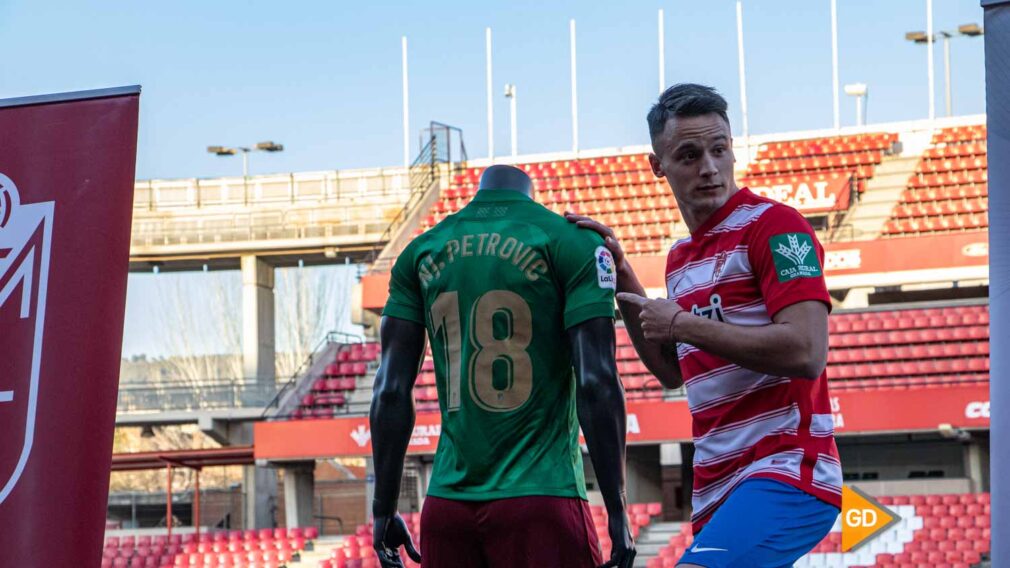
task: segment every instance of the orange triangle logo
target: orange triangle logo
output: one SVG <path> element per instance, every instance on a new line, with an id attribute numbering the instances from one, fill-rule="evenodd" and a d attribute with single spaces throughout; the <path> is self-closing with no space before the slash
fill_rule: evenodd
<path id="1" fill-rule="evenodd" d="M 900 520 L 900 516 L 861 491 L 853 487 L 843 486 L 842 491 L 842 552 L 849 552 L 867 542 Z"/>

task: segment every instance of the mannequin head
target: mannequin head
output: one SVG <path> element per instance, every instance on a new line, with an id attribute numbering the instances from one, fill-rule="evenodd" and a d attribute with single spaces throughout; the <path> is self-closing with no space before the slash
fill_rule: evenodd
<path id="1" fill-rule="evenodd" d="M 491 190 L 496 191 L 509 190 L 519 192 L 529 197 L 532 197 L 532 182 L 528 175 L 520 169 L 513 166 L 505 165 L 493 165 L 485 169 L 480 179 L 478 191 L 482 191 Z"/>

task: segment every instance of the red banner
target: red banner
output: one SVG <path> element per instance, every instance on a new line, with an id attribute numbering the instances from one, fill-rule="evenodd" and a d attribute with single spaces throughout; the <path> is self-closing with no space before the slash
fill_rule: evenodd
<path id="1" fill-rule="evenodd" d="M 124 317 L 136 150 L 139 87 L 0 101 L 0 269 L 0 436 L 0 548 L 3 566 L 100 566 L 103 542 Z"/>
<path id="2" fill-rule="evenodd" d="M 831 211 L 843 211 L 848 209 L 850 205 L 851 186 L 849 178 L 842 177 L 829 180 L 814 180 L 802 181 L 766 186 L 748 186 L 753 193 L 775 200 L 790 206 L 804 213 L 823 213 Z"/>
<path id="3" fill-rule="evenodd" d="M 827 277 L 844 275 L 886 273 L 916 270 L 925 270 L 987 266 L 989 259 L 987 230 L 912 237 L 888 238 L 871 241 L 838 242 L 825 244 L 825 273 Z"/>
<path id="4" fill-rule="evenodd" d="M 885 389 L 832 393 L 831 402 L 836 431 L 840 435 L 896 432 L 937 431 L 940 424 L 948 424 L 956 428 L 988 428 L 990 423 L 988 387 L 975 385 L 911 390 Z M 255 423 L 255 459 L 284 460 L 320 458 L 339 456 L 366 456 L 371 454 L 371 439 L 367 415 L 336 419 Z M 628 443 L 640 443 L 683 442 L 691 440 L 691 420 L 686 401 L 682 399 L 673 401 L 628 402 Z M 432 454 L 436 450 L 440 431 L 440 415 L 436 413 L 419 413 L 408 448 L 410 454 Z"/>

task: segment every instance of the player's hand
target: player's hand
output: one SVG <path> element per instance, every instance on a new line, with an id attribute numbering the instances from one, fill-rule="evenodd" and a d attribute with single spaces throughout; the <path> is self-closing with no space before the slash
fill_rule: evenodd
<path id="1" fill-rule="evenodd" d="M 613 230 L 609 227 L 587 216 L 577 214 L 567 210 L 564 215 L 567 220 L 582 228 L 586 228 L 594 231 L 604 238 L 605 245 L 614 257 L 616 270 L 621 270 L 624 266 L 625 258 L 625 254 Z"/>
<path id="2" fill-rule="evenodd" d="M 674 324 L 678 315 L 684 311 L 675 300 L 646 298 L 632 293 L 622 292 L 617 294 L 617 302 L 626 302 L 639 307 L 641 311 L 639 317 L 643 334 L 646 339 L 654 343 L 665 344 L 676 342 L 676 334 L 674 328 Z"/>
<path id="3" fill-rule="evenodd" d="M 627 515 L 622 513 L 621 515 L 612 515 L 608 521 L 608 530 L 612 543 L 611 559 L 598 568 L 632 568 L 637 553 L 634 542 L 632 538 L 628 524 Z"/>
<path id="4" fill-rule="evenodd" d="M 398 549 L 403 546 L 408 556 L 417 563 L 421 563 L 421 556 L 415 547 L 409 532 L 404 521 L 400 515 L 396 514 L 392 516 L 374 517 L 373 546 L 377 554 L 382 568 L 405 568 Z"/>

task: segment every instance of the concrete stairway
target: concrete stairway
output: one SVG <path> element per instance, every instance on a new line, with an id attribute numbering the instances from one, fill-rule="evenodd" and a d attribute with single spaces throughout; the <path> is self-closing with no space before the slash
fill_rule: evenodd
<path id="1" fill-rule="evenodd" d="M 314 546 L 312 551 L 301 551 L 299 561 L 287 563 L 288 567 L 304 567 L 317 568 L 320 561 L 332 558 L 332 551 L 343 543 L 346 538 L 342 536 L 322 536 L 313 542 Z"/>
<path id="2" fill-rule="evenodd" d="M 378 364 L 377 362 L 370 362 L 368 366 L 368 370 L 366 374 L 358 378 L 355 389 L 348 398 L 347 409 L 348 413 L 353 415 L 360 414 L 366 414 L 369 412 L 372 396 L 372 388 Z"/>
<path id="3" fill-rule="evenodd" d="M 894 207 L 898 202 L 910 176 L 915 172 L 920 157 L 919 155 L 896 157 L 885 157 L 884 161 L 874 169 L 874 175 L 868 182 L 866 188 L 859 201 L 850 211 L 842 222 L 844 229 L 837 237 L 844 239 L 866 240 L 878 238 Z M 847 227 L 851 225 L 851 235 Z"/>
<path id="4" fill-rule="evenodd" d="M 661 522 L 651 524 L 642 529 L 636 542 L 637 554 L 634 565 L 637 568 L 646 566 L 649 559 L 656 557 L 661 549 L 668 545 L 671 536 L 680 533 L 682 523 L 678 522 Z"/>

